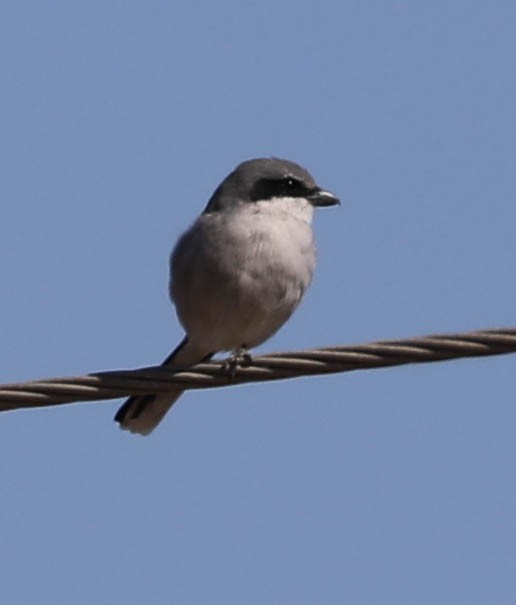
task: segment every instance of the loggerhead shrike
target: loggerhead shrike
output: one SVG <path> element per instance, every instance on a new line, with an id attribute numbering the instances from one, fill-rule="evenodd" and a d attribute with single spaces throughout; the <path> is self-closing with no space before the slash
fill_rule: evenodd
<path id="1" fill-rule="evenodd" d="M 163 364 L 180 370 L 209 359 L 218 351 L 232 351 L 237 361 L 249 349 L 266 341 L 286 322 L 298 305 L 312 278 L 315 266 L 315 247 L 311 224 L 315 207 L 336 205 L 340 201 L 335 195 L 320 188 L 306 170 L 294 162 L 275 158 L 245 160 L 223 180 L 212 196 L 203 212 L 186 232 L 181 236 L 172 253 L 170 261 L 170 294 L 186 336 Z M 180 387 L 165 393 L 129 397 L 114 416 L 122 429 L 145 435 L 153 430 L 182 393 Z"/>

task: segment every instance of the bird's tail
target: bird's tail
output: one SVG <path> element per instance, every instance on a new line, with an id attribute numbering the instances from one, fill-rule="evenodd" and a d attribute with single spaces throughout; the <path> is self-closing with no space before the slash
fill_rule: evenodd
<path id="1" fill-rule="evenodd" d="M 152 395 L 142 395 L 129 397 L 115 415 L 114 420 L 119 423 L 121 429 L 144 435 L 149 435 L 160 422 L 171 407 L 184 391 L 178 388 L 170 391 Z M 179 370 L 209 359 L 213 353 L 208 354 L 189 342 L 186 336 L 175 350 L 169 355 L 162 365 L 175 367 Z"/>

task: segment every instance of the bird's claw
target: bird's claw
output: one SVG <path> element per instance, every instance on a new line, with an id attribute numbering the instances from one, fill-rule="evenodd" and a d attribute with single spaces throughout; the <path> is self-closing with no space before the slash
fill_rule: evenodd
<path id="1" fill-rule="evenodd" d="M 229 358 L 223 361 L 222 366 L 223 371 L 227 373 L 231 378 L 234 378 L 238 366 L 243 367 L 248 367 L 252 362 L 252 357 L 247 350 L 243 347 L 233 351 Z"/>

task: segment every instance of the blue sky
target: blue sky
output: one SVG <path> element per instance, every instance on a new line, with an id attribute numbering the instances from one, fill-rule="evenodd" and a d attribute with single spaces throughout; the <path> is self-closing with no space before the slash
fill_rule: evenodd
<path id="1" fill-rule="evenodd" d="M 281 2 L 6 2 L 0 8 L 1 113 L 0 248 L 2 303 L 0 326 L 1 382 L 149 365 L 163 359 L 183 335 L 167 297 L 167 261 L 173 242 L 197 215 L 220 180 L 241 160 L 266 154 L 287 157 L 306 166 L 324 186 L 341 195 L 342 207 L 319 212 L 315 222 L 320 264 L 312 287 L 296 316 L 260 351 L 284 350 L 515 324 L 516 184 L 516 5 L 510 1 Z M 122 433 L 111 420 L 119 401 L 0 414 L 0 536 L 1 598 L 4 603 L 242 604 L 283 603 L 483 604 L 512 602 L 516 589 L 516 408 L 514 400 L 514 357 L 506 356 L 188 393 L 153 435 L 145 439 Z"/>

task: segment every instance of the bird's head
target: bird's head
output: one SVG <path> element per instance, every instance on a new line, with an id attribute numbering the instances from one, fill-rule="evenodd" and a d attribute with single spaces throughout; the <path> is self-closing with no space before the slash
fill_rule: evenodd
<path id="1" fill-rule="evenodd" d="M 334 194 L 319 187 L 310 173 L 298 164 L 288 160 L 276 158 L 259 158 L 245 161 L 237 166 L 233 172 L 229 174 L 219 186 L 210 199 L 204 212 L 214 212 L 232 207 L 238 204 L 280 200 L 285 198 L 308 201 L 314 207 L 332 206 L 340 203 L 339 199 Z"/>

